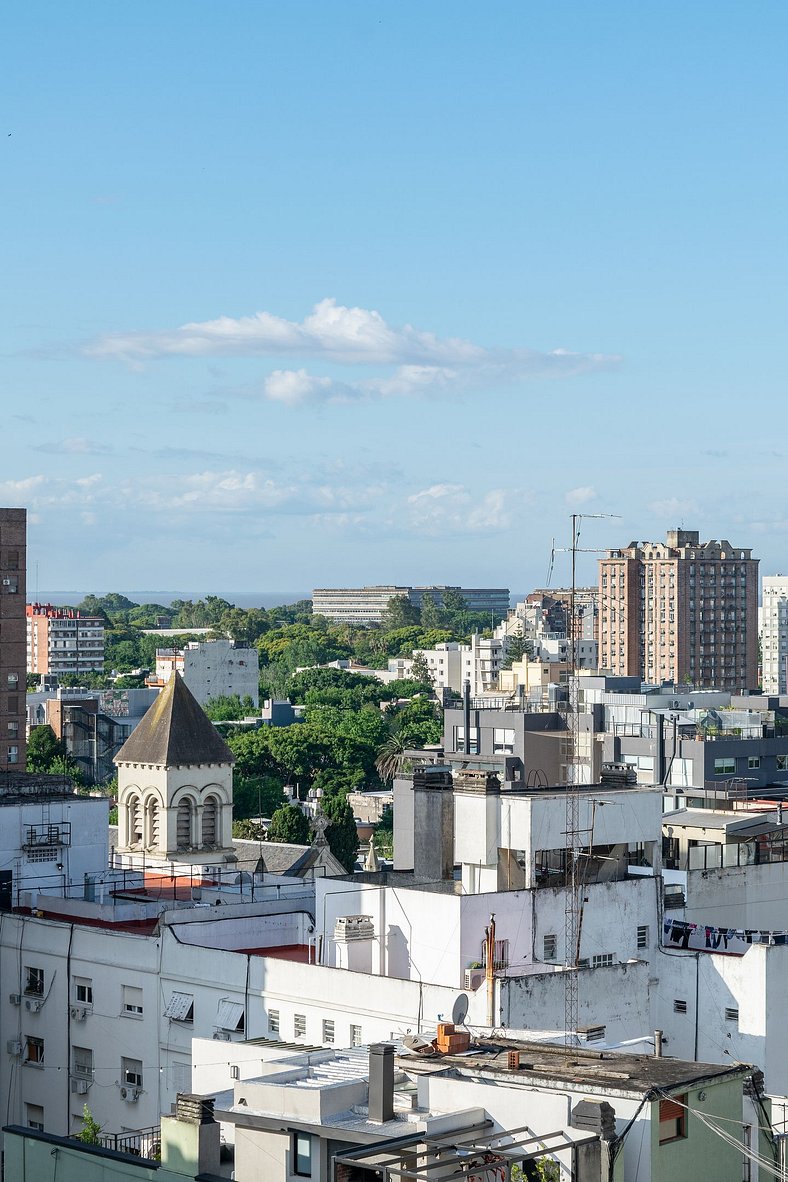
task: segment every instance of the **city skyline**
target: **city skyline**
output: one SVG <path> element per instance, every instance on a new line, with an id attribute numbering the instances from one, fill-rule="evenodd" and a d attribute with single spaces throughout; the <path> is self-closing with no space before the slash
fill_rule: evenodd
<path id="1" fill-rule="evenodd" d="M 774 345 L 781 328 L 785 163 L 775 149 L 788 106 L 781 57 L 788 12 L 771 2 L 754 13 L 731 3 L 663 6 L 655 12 L 608 0 L 601 6 L 444 5 L 238 5 L 232 13 L 175 2 L 163 9 L 145 1 L 108 19 L 44 2 L 13 11 L 4 47 L 6 220 L 9 227 L 3 325 L 5 444 L 0 503 L 29 508 L 29 567 L 43 589 L 182 586 L 247 590 L 395 582 L 543 586 L 553 545 L 566 546 L 572 510 L 620 514 L 583 530 L 587 545 L 604 549 L 686 526 L 753 547 L 765 576 L 785 568 L 786 520 L 764 491 L 782 476 L 782 444 L 763 439 L 763 423 L 776 416 L 784 387 Z M 595 581 L 595 558 L 580 559 L 580 580 Z M 553 582 L 567 583 L 568 560 L 558 556 Z"/>

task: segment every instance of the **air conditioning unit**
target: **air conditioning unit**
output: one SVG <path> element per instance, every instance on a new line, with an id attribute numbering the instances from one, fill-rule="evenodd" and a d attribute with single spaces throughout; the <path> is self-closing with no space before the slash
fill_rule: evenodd
<path id="1" fill-rule="evenodd" d="M 21 1041 L 17 1040 L 7 1040 L 7 1053 L 13 1056 L 19 1057 L 22 1053 L 23 1045 Z"/>
<path id="2" fill-rule="evenodd" d="M 9 996 L 9 1000 L 12 1005 L 19 1006 L 21 1003 L 21 993 L 10 993 Z"/>
<path id="3" fill-rule="evenodd" d="M 476 968 L 466 968 L 464 972 L 464 990 L 475 991 L 480 987 L 485 977 L 484 969 Z"/>
<path id="4" fill-rule="evenodd" d="M 136 1103 L 139 1097 L 140 1089 L 135 1086 L 126 1085 L 120 1087 L 120 1095 L 122 1099 L 130 1103 Z"/>
<path id="5" fill-rule="evenodd" d="M 89 1088 L 91 1082 L 87 1079 L 81 1078 L 71 1079 L 71 1092 L 80 1095 L 87 1095 Z"/>
<path id="6" fill-rule="evenodd" d="M 213 1039 L 221 1041 L 230 1041 L 231 1035 L 229 1031 L 222 1029 L 218 1028 L 214 1030 Z"/>
<path id="7" fill-rule="evenodd" d="M 82 1006 L 70 1006 L 70 1015 L 73 1020 L 78 1021 L 85 1021 L 88 1012 L 86 1007 Z"/>
<path id="8" fill-rule="evenodd" d="M 43 1005 L 43 1001 L 40 999 L 28 998 L 25 1002 L 25 1006 L 26 1010 L 32 1013 L 36 1013 L 40 1011 Z"/>

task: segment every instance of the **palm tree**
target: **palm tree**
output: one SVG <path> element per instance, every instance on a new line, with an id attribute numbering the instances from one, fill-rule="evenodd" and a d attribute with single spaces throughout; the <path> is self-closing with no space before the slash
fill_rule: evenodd
<path id="1" fill-rule="evenodd" d="M 410 745 L 409 737 L 405 731 L 394 726 L 379 750 L 375 765 L 379 775 L 384 782 L 389 783 L 404 770 L 406 762 L 405 752 Z"/>

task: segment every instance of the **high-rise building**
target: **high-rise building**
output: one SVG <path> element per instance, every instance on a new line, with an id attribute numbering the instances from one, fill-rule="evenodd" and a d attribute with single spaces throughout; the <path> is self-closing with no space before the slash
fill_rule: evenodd
<path id="1" fill-rule="evenodd" d="M 26 666 L 25 643 L 26 561 L 26 510 L 21 508 L 0 508 L 0 772 L 24 769 L 26 756 L 25 721 Z"/>
<path id="2" fill-rule="evenodd" d="M 26 607 L 27 623 L 26 639 L 27 645 L 27 669 L 29 673 L 62 675 L 104 671 L 104 621 L 101 617 L 85 616 L 73 609 L 35 603 Z"/>
<path id="3" fill-rule="evenodd" d="M 599 611 L 600 669 L 614 674 L 638 676 L 649 682 L 671 681 L 732 690 L 754 689 L 758 681 L 757 606 L 758 563 L 749 549 L 734 547 L 726 540 L 700 543 L 697 530 L 669 530 L 665 542 L 633 542 L 623 549 L 611 550 L 599 563 L 600 586 Z"/>
<path id="4" fill-rule="evenodd" d="M 783 694 L 787 693 L 788 637 L 788 575 L 764 576 L 762 583 L 762 627 L 761 631 L 762 651 L 762 683 L 764 692 L 768 694 Z"/>

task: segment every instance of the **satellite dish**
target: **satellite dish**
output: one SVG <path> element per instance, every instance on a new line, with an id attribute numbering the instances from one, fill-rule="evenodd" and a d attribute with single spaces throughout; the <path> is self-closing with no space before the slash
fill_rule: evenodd
<path id="1" fill-rule="evenodd" d="M 463 1025 L 468 1012 L 469 1004 L 469 998 L 464 992 L 456 998 L 452 1011 L 452 1021 L 454 1025 Z"/>

